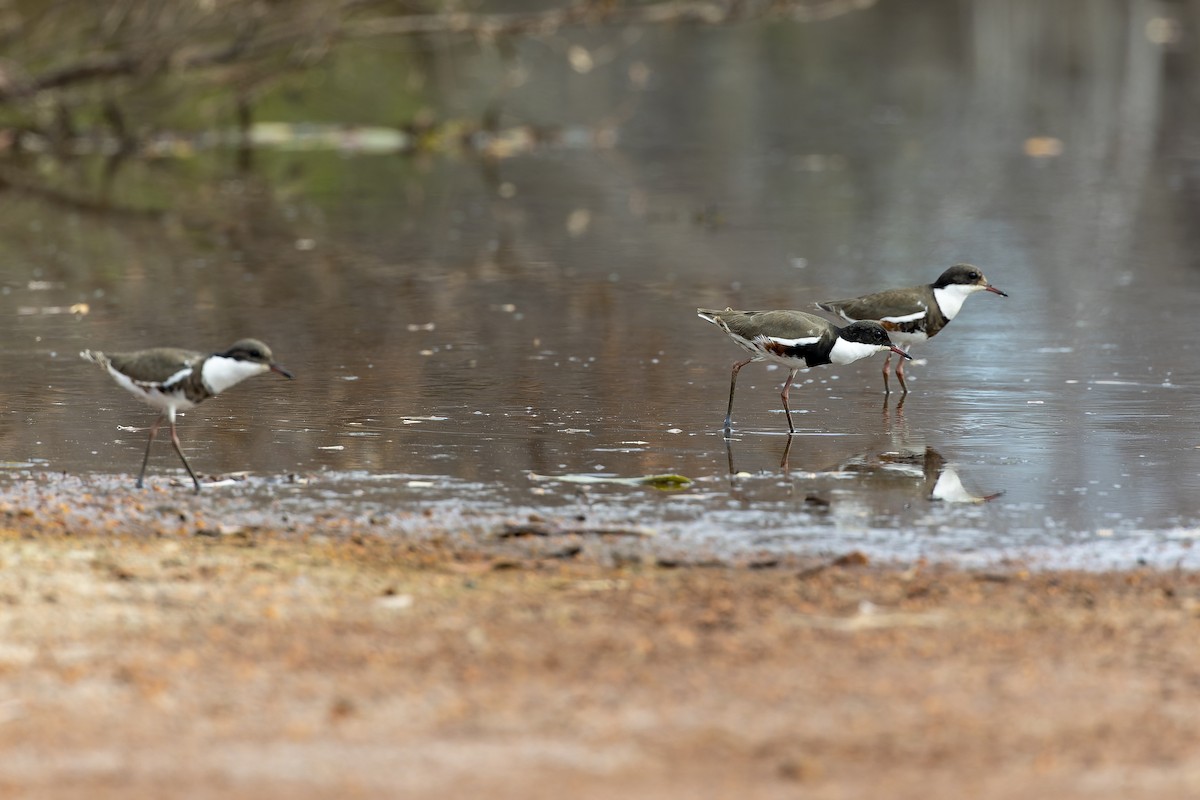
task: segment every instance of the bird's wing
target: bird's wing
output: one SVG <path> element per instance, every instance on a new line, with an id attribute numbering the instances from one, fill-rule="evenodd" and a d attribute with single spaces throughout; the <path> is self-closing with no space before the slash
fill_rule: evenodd
<path id="1" fill-rule="evenodd" d="M 918 299 L 914 299 L 911 292 L 901 289 L 895 289 L 851 299 L 823 302 L 818 304 L 821 308 L 841 315 L 849 320 L 877 320 L 893 322 L 909 322 L 923 318 L 928 312 L 928 306 Z"/>
<path id="2" fill-rule="evenodd" d="M 196 363 L 204 358 L 203 354 L 178 348 L 155 348 L 150 350 L 128 353 L 110 354 L 108 357 L 112 367 L 126 375 L 134 382 L 152 384 L 161 382 L 167 386 L 182 373 L 186 373 Z M 171 375 L 167 380 L 163 380 L 162 375 Z"/>
<path id="3" fill-rule="evenodd" d="M 763 336 L 789 345 L 814 343 L 826 336 L 836 335 L 837 328 L 827 320 L 805 312 L 790 310 L 735 312 L 722 314 L 721 318 L 731 332 L 750 340 Z"/>

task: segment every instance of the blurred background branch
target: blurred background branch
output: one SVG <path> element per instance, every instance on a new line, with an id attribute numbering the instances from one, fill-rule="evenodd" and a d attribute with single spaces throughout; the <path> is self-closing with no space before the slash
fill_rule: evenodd
<path id="1" fill-rule="evenodd" d="M 328 57 L 340 42 L 352 39 L 399 37 L 434 37 L 486 41 L 518 36 L 550 37 L 567 28 L 692 24 L 716 25 L 769 16 L 806 20 L 827 18 L 872 5 L 874 0 L 691 0 L 641 3 L 595 0 L 543 9 L 495 12 L 427 8 L 394 0 L 344 0 L 338 4 L 313 0 L 119 0 L 60 0 L 48 3 L 0 0 L 0 125 L 60 141 L 103 129 L 127 142 L 171 123 L 168 112 L 191 101 L 195 92 L 223 92 L 231 95 L 236 121 L 247 125 L 254 94 L 286 74 L 311 67 Z"/>

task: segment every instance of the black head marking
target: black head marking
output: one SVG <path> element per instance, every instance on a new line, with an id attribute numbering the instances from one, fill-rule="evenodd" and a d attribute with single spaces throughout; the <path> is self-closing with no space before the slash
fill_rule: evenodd
<path id="1" fill-rule="evenodd" d="M 237 360 L 268 364 L 272 363 L 273 357 L 270 348 L 259 340 L 247 338 L 237 341 L 227 350 L 216 355 Z"/>
<path id="2" fill-rule="evenodd" d="M 982 272 L 978 267 L 968 264 L 958 264 L 951 267 L 941 274 L 932 287 L 937 288 L 943 288 L 952 284 L 967 285 L 987 285 L 987 281 Z"/>
<path id="3" fill-rule="evenodd" d="M 285 368 L 274 362 L 273 355 L 269 347 L 259 340 L 247 338 L 237 341 L 226 351 L 215 355 L 236 360 L 262 364 L 271 370 L 289 379 L 293 379 L 294 375 Z"/>
<path id="4" fill-rule="evenodd" d="M 878 322 L 870 321 L 860 321 L 852 323 L 841 330 L 840 337 L 851 342 L 888 347 L 892 344 L 887 332 Z"/>

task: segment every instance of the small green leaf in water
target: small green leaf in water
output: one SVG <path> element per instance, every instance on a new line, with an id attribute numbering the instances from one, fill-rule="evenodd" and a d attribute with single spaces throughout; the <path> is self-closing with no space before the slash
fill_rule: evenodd
<path id="1" fill-rule="evenodd" d="M 578 484 L 600 484 L 604 483 L 631 486 L 648 486 L 661 490 L 679 490 L 685 488 L 693 482 L 690 478 L 675 474 L 659 474 L 635 477 L 606 476 L 583 474 L 573 474 L 554 476 L 529 472 L 529 480 L 540 481 L 554 481 Z"/>
<path id="2" fill-rule="evenodd" d="M 661 490 L 672 490 L 684 488 L 692 483 L 692 480 L 684 476 L 676 474 L 657 474 L 655 475 L 650 475 L 635 479 L 637 483 L 644 485 L 648 485 Z"/>

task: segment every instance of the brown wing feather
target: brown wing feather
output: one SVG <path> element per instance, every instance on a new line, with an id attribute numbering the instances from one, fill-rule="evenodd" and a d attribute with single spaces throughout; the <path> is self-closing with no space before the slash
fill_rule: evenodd
<path id="1" fill-rule="evenodd" d="M 819 307 L 835 313 L 841 313 L 855 320 L 865 320 L 910 315 L 929 308 L 924 302 L 914 300 L 911 290 L 903 289 L 893 289 L 856 298 L 817 303 Z"/>
<path id="2" fill-rule="evenodd" d="M 154 348 L 149 350 L 127 353 L 107 354 L 112 366 L 135 381 L 153 383 L 164 380 L 168 376 L 203 359 L 204 354 L 177 348 Z"/>
<path id="3" fill-rule="evenodd" d="M 751 311 L 727 311 L 709 312 L 712 316 L 720 319 L 730 331 L 750 341 L 761 334 L 777 338 L 792 339 L 832 336 L 836 335 L 837 327 L 827 320 L 812 314 L 791 310 Z"/>

